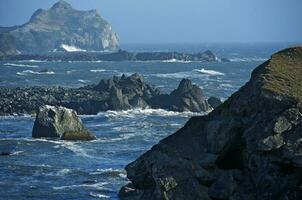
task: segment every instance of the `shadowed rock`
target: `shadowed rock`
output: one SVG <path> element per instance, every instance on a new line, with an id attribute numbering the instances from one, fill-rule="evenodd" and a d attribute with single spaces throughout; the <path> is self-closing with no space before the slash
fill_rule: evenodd
<path id="1" fill-rule="evenodd" d="M 209 105 L 213 108 L 215 109 L 216 108 L 220 105 L 222 104 L 222 102 L 219 98 L 211 96 L 208 100 Z"/>
<path id="2" fill-rule="evenodd" d="M 206 116 L 191 118 L 182 129 L 161 141 L 150 150 L 126 167 L 127 176 L 132 183 L 122 189 L 119 196 L 123 199 L 184 199 L 188 200 L 203 199 L 261 200 L 274 199 L 281 199 L 296 200 L 302 198 L 302 142 L 302 63 L 302 46 L 283 50 L 273 55 L 271 59 L 256 68 L 253 72 L 250 80 L 219 107 Z"/>
<path id="3" fill-rule="evenodd" d="M 33 128 L 32 137 L 37 138 L 45 137 L 48 138 L 59 138 L 65 140 L 92 140 L 97 138 L 90 133 L 87 129 L 85 129 L 83 124 L 81 120 L 77 115 L 75 111 L 62 107 L 49 106 L 47 105 L 40 108 L 37 115 Z"/>

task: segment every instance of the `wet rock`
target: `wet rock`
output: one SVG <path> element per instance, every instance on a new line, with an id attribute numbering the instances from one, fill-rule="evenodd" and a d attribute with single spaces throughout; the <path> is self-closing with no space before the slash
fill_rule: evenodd
<path id="1" fill-rule="evenodd" d="M 59 138 L 65 140 L 90 140 L 95 139 L 95 136 L 88 132 L 85 128 L 81 120 L 78 116 L 76 112 L 73 110 L 62 107 L 53 106 L 45 105 L 47 106 L 42 106 L 39 110 L 35 120 L 32 133 L 32 137 L 37 138 L 43 137 L 52 138 Z"/>

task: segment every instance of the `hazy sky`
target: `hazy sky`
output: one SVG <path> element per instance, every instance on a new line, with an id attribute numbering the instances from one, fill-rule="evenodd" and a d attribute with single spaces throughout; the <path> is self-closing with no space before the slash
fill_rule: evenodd
<path id="1" fill-rule="evenodd" d="M 100 12 L 101 16 L 111 23 L 114 29 L 118 34 L 122 43 L 203 43 L 236 42 L 302 42 L 302 0 L 67 0 L 74 8 L 83 10 L 96 9 Z M 0 26 L 8 26 L 25 23 L 36 9 L 41 8 L 48 8 L 57 1 L 55 0 L 0 0 Z"/>

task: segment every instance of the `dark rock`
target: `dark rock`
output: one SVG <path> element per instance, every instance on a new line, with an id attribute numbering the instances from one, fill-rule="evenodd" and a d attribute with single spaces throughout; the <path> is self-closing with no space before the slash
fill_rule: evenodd
<path id="1" fill-rule="evenodd" d="M 199 112 L 203 111 L 207 112 L 211 110 L 211 108 L 207 101 L 205 99 L 201 89 L 197 86 L 192 84 L 191 80 L 186 79 L 182 79 L 177 89 L 173 91 L 172 91 L 170 95 L 164 95 L 156 96 L 152 99 L 150 101 L 152 106 L 153 105 L 159 108 L 164 108 L 168 110 L 180 111 L 181 112 L 186 111 Z"/>
<path id="2" fill-rule="evenodd" d="M 241 88 L 222 104 L 206 116 L 192 117 L 183 128 L 161 141 L 150 150 L 133 162 L 126 166 L 127 176 L 132 183 L 132 191 L 139 191 L 139 195 L 132 193 L 133 198 L 146 199 L 224 199 L 240 200 L 244 199 L 251 200 L 282 199 L 294 200 L 302 198 L 302 175 L 301 171 L 302 163 L 302 90 L 301 86 L 302 68 L 302 47 L 296 47 L 281 51 L 273 55 L 271 59 L 259 66 L 253 71 L 250 81 Z"/>
<path id="3" fill-rule="evenodd" d="M 160 108 L 175 111 L 192 111 L 196 112 L 212 110 L 203 96 L 201 89 L 194 85 L 188 80 L 182 82 L 177 90 L 168 95 L 164 94 L 158 89 L 152 85 L 147 83 L 141 75 L 137 74 L 129 76 L 114 77 L 107 80 L 102 80 L 96 85 L 90 85 L 79 88 L 45 87 L 33 87 L 11 88 L 0 88 L 0 96 L 5 97 L 0 99 L 0 115 L 25 114 L 34 114 L 42 105 L 52 105 L 61 106 L 75 110 L 79 114 L 96 114 L 103 111 L 112 110 L 125 110 L 133 108 Z"/>
<path id="4" fill-rule="evenodd" d="M 219 98 L 211 96 L 208 100 L 209 105 L 213 108 L 215 109 L 216 108 L 220 105 L 222 104 L 222 102 Z"/>
<path id="5" fill-rule="evenodd" d="M 8 156 L 12 154 L 9 152 L 0 152 L 0 156 Z"/>
<path id="6" fill-rule="evenodd" d="M 85 129 L 81 120 L 77 115 L 75 111 L 62 107 L 56 107 L 47 105 L 40 108 L 37 115 L 34 125 L 32 133 L 32 137 L 37 138 L 43 137 L 54 138 L 59 138 L 65 140 L 90 140 L 95 139 L 95 136 L 90 133 Z"/>
<path id="7" fill-rule="evenodd" d="M 209 189 L 208 193 L 210 197 L 217 199 L 229 199 L 229 198 L 233 193 L 237 186 L 236 182 L 233 177 L 231 173 L 227 172 L 225 173 L 223 173 L 219 179 L 209 187 Z"/>

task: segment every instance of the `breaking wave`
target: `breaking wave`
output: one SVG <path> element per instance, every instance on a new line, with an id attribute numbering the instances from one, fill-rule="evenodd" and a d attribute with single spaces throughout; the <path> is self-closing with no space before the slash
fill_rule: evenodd
<path id="1" fill-rule="evenodd" d="M 186 78 L 199 78 L 202 76 L 221 76 L 226 75 L 223 73 L 218 71 L 212 70 L 207 70 L 203 68 L 201 69 L 194 69 L 191 71 L 187 71 L 171 73 L 164 73 L 152 74 L 152 76 L 154 76 L 162 78 L 175 78 L 179 79 Z"/>
<path id="2" fill-rule="evenodd" d="M 93 69 L 89 71 L 91 72 L 98 73 L 102 72 L 106 72 L 108 70 L 102 69 Z"/>
<path id="3" fill-rule="evenodd" d="M 104 187 L 102 186 L 109 184 L 106 182 L 101 182 L 103 183 L 87 184 L 71 185 L 64 186 L 54 187 L 52 188 L 55 190 L 71 189 L 81 188 L 84 187 L 88 188 L 92 188 L 100 190 L 104 189 Z"/>
<path id="4" fill-rule="evenodd" d="M 30 70 L 25 70 L 21 72 L 17 72 L 16 74 L 20 76 L 25 76 L 29 74 L 42 75 L 53 75 L 56 73 L 52 71 L 48 71 L 42 72 L 43 71 L 39 72 Z"/>
<path id="5" fill-rule="evenodd" d="M 112 111 L 102 112 L 97 115 L 102 115 L 109 118 L 135 118 L 141 115 L 148 116 L 160 116 L 164 117 L 174 116 L 191 117 L 189 116 L 203 115 L 207 113 L 203 112 L 199 112 L 201 113 L 193 112 L 188 112 L 190 111 L 182 112 L 169 111 L 162 109 L 154 109 L 148 108 L 144 109 L 136 108 L 137 109 L 133 109 L 121 111 Z"/>
<path id="6" fill-rule="evenodd" d="M 195 69 L 192 71 L 198 72 L 204 74 L 211 75 L 222 76 L 226 74 L 213 70 L 207 70 L 203 68 L 201 69 Z"/>
<path id="7" fill-rule="evenodd" d="M 175 59 L 164 60 L 161 62 L 166 63 L 190 63 L 193 61 L 179 60 L 178 60 L 174 58 Z"/>
<path id="8" fill-rule="evenodd" d="M 4 66 L 19 67 L 33 68 L 37 68 L 40 66 L 35 65 L 31 65 L 21 64 L 9 63 L 5 63 Z"/>

